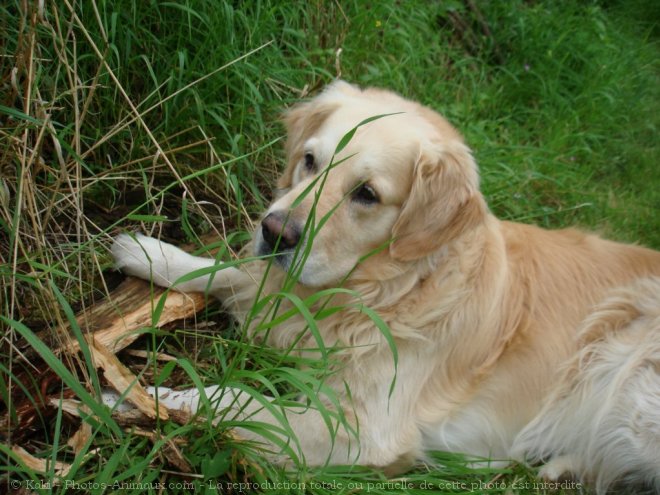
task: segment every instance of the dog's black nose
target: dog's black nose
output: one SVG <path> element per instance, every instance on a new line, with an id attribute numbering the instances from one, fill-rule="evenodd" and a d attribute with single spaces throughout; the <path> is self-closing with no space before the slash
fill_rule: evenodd
<path id="1" fill-rule="evenodd" d="M 262 220 L 262 231 L 263 239 L 269 247 L 271 252 L 277 253 L 295 248 L 300 240 L 300 232 L 296 227 L 294 222 L 288 218 L 285 212 L 276 211 L 269 214 Z"/>

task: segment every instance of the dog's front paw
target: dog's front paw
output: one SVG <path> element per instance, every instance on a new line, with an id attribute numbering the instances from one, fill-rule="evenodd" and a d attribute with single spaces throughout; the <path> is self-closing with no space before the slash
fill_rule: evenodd
<path id="1" fill-rule="evenodd" d="M 158 285 L 165 286 L 170 286 L 172 282 L 169 276 L 169 268 L 168 251 L 178 249 L 173 246 L 163 243 L 156 239 L 139 234 L 132 235 L 126 234 L 120 234 L 115 238 L 111 248 L 111 253 L 115 261 L 115 267 L 124 273 L 147 280 L 151 280 Z"/>
<path id="2" fill-rule="evenodd" d="M 575 478 L 575 470 L 579 461 L 570 455 L 560 455 L 553 458 L 540 468 L 538 476 L 545 481 L 554 482 L 566 480 L 571 480 Z"/>

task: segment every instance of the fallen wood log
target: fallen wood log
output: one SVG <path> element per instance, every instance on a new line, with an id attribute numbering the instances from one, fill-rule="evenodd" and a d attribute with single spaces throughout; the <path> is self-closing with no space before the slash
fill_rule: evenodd
<path id="1" fill-rule="evenodd" d="M 104 376 L 117 392 L 127 394 L 127 398 L 144 414 L 148 417 L 153 419 L 157 416 L 162 420 L 167 420 L 169 417 L 166 406 L 158 407 L 155 400 L 144 388 L 139 382 L 137 378 L 124 364 L 119 361 L 115 354 L 97 340 L 93 335 L 88 338 L 89 347 L 95 365 L 99 368 L 103 369 Z"/>
<path id="2" fill-rule="evenodd" d="M 112 353 L 116 353 L 132 343 L 141 335 L 140 329 L 147 327 L 159 328 L 176 321 L 192 317 L 206 306 L 207 298 L 202 294 L 184 294 L 168 290 L 162 311 L 157 321 L 153 321 L 154 307 L 166 291 L 141 280 L 129 277 L 110 293 L 105 299 L 75 316 L 77 323 L 86 339 L 93 339 L 94 343 Z M 47 421 L 54 411 L 52 407 L 48 407 L 48 397 L 52 394 L 58 398 L 61 393 L 61 380 L 45 363 L 36 361 L 33 367 L 42 371 L 36 376 L 22 378 L 20 372 L 16 378 L 26 387 L 27 394 L 18 386 L 13 387 L 12 396 L 13 408 L 17 416 L 13 419 L 5 404 L 5 410 L 0 418 L 0 435 L 5 442 L 18 443 L 36 429 L 40 418 Z M 76 354 L 80 349 L 80 345 L 69 327 L 62 327 L 55 330 L 56 337 L 55 341 L 62 343 L 54 351 L 60 354 Z M 72 398 L 72 391 L 66 390 L 63 397 Z M 5 437 L 8 432 L 9 438 Z"/>
<path id="3" fill-rule="evenodd" d="M 202 293 L 184 294 L 174 291 L 169 291 L 158 321 L 152 321 L 155 306 L 166 290 L 139 279 L 129 277 L 112 292 L 106 299 L 77 315 L 76 320 L 83 333 L 93 333 L 95 341 L 107 347 L 114 354 L 129 345 L 140 336 L 138 329 L 152 326 L 159 328 L 169 323 L 193 316 L 206 306 L 206 298 Z M 75 352 L 79 351 L 79 343 L 67 328 L 58 330 L 65 344 L 58 351 Z"/>

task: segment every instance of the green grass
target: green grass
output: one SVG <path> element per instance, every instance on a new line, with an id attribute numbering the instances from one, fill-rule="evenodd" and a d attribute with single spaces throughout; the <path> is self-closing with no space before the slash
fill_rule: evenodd
<path id="1" fill-rule="evenodd" d="M 463 132 L 481 167 L 483 191 L 497 216 L 552 227 L 578 225 L 615 238 L 660 248 L 660 199 L 658 9 L 653 1 L 620 2 L 522 1 L 481 2 L 477 11 L 464 2 L 280 2 L 273 0 L 240 3 L 224 1 L 149 2 L 123 1 L 47 2 L 43 13 L 12 0 L 0 6 L 0 85 L 0 328 L 4 338 L 0 351 L 0 392 L 4 416 L 16 420 L 15 396 L 38 401 L 42 382 L 23 356 L 37 354 L 90 407 L 100 380 L 84 354 L 77 360 L 54 357 L 43 337 L 103 296 L 118 282 L 106 250 L 112 235 L 128 228 L 157 233 L 177 244 L 192 242 L 202 251 L 202 239 L 214 234 L 224 260 L 245 243 L 256 217 L 268 203 L 271 187 L 283 160 L 279 114 L 287 106 L 322 87 L 337 75 L 356 83 L 390 88 L 440 111 Z M 64 416 L 37 417 L 27 438 L 29 450 L 42 457 L 76 463 L 69 481 L 84 492 L 102 493 L 101 484 L 136 483 L 130 493 L 163 481 L 176 492 L 241 490 L 235 483 L 252 483 L 244 493 L 353 493 L 359 488 L 375 493 L 463 493 L 474 486 L 477 493 L 503 493 L 501 482 L 514 494 L 547 493 L 526 467 L 470 469 L 461 457 L 438 454 L 438 465 L 420 466 L 403 479 L 389 481 L 376 471 L 360 468 L 303 469 L 288 474 L 264 461 L 258 449 L 232 438 L 228 423 L 220 426 L 157 424 L 161 439 L 153 442 L 133 431 L 124 431 L 102 410 L 90 420 L 95 435 L 76 458 L 65 442 L 78 425 Z M 302 389 L 313 393 L 323 385 L 323 366 L 314 366 L 301 375 L 292 372 L 302 360 L 247 342 L 216 306 L 212 306 L 193 324 L 173 329 L 168 335 L 151 330 L 133 346 L 177 355 L 173 365 L 149 360 L 132 365 L 148 379 L 175 385 L 218 382 L 258 392 L 270 389 L 286 400 Z M 15 432 L 4 424 L 0 457 L 12 480 L 41 480 L 42 493 L 55 474 L 35 474 L 12 459 L 7 448 Z M 167 460 L 163 439 L 186 439 L 181 449 L 195 476 L 185 477 Z"/>

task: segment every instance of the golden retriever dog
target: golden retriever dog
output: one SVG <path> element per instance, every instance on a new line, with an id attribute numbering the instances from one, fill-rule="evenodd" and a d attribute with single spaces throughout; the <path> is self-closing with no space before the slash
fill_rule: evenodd
<path id="1" fill-rule="evenodd" d="M 293 406 L 264 407 L 269 401 L 215 385 L 204 390 L 225 413 L 279 426 L 268 440 L 247 429 L 239 434 L 263 442 L 275 460 L 284 463 L 293 458 L 308 465 L 357 464 L 379 467 L 389 473 L 400 472 L 432 450 L 459 452 L 483 458 L 544 463 L 540 475 L 551 480 L 570 475 L 592 483 L 601 493 L 617 482 L 639 482 L 660 489 L 660 252 L 618 243 L 572 229 L 551 231 L 530 225 L 501 221 L 491 214 L 480 191 L 477 165 L 459 133 L 440 114 L 383 89 L 363 89 L 338 80 L 313 99 L 294 106 L 285 114 L 287 164 L 278 184 L 278 196 L 265 213 L 253 238 L 254 259 L 238 267 L 195 256 L 150 237 L 121 234 L 111 248 L 119 270 L 182 291 L 205 291 L 221 299 L 239 322 L 244 322 L 257 297 L 277 293 L 293 278 L 296 282 L 290 290 L 306 303 L 307 311 L 296 311 L 293 297 L 261 308 L 262 316 L 276 322 L 268 332 L 256 332 L 260 319 L 252 315 L 247 326 L 267 344 L 313 356 L 325 348 L 337 348 L 329 362 L 334 371 L 317 397 L 325 412 L 303 401 Z M 165 406 L 197 408 L 201 391 L 158 389 Z M 342 311 L 324 311 L 324 298 L 313 294 L 331 288 L 332 305 Z M 311 331 L 310 314 L 317 316 Z"/>

